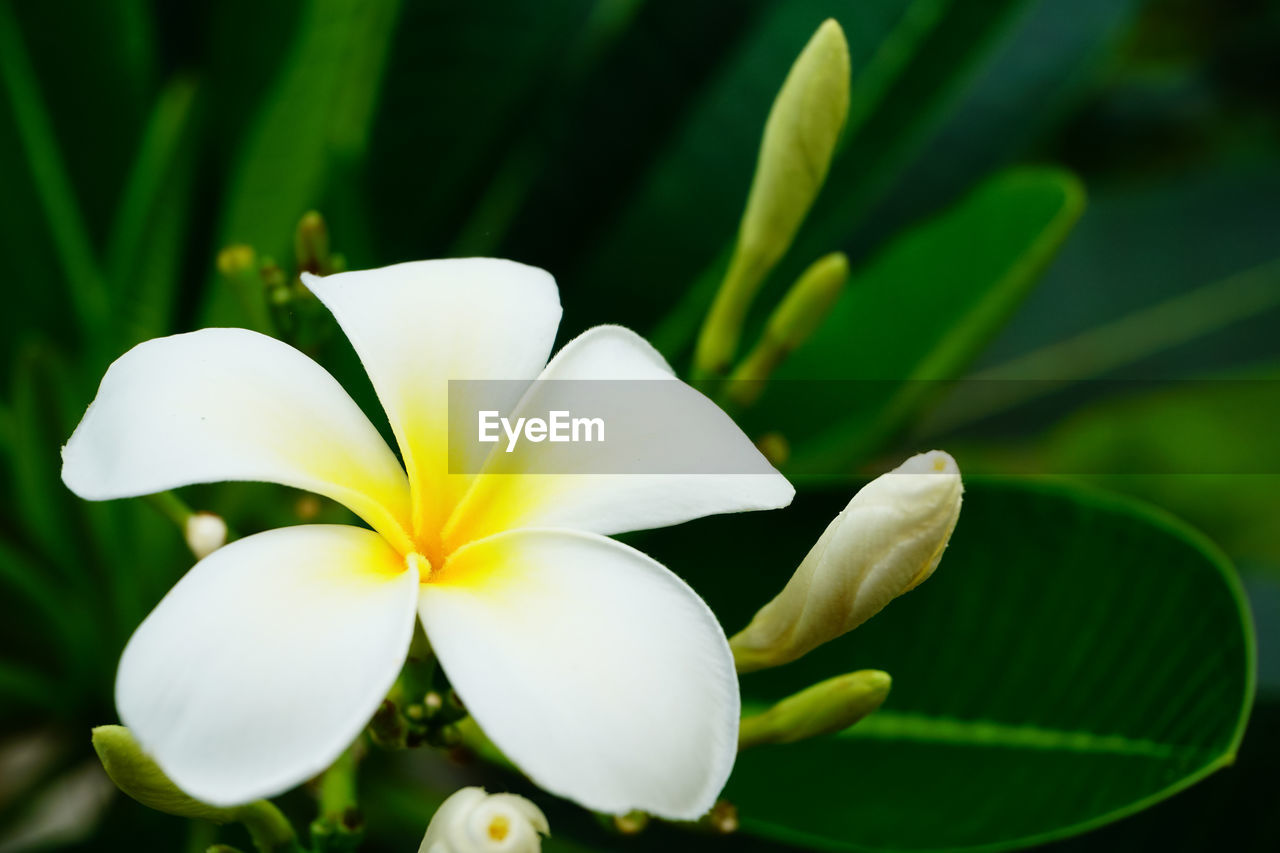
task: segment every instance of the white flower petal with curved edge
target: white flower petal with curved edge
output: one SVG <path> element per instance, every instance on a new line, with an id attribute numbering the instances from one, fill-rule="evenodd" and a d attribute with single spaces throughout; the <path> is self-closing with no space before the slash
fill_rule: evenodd
<path id="1" fill-rule="evenodd" d="M 466 477 L 447 477 L 447 423 L 450 380 L 532 380 L 547 362 L 562 312 L 554 279 L 543 270 L 506 260 L 471 258 L 410 262 L 373 270 L 342 273 L 321 278 L 304 273 L 303 281 L 334 315 L 363 363 L 387 413 L 404 458 L 414 492 L 416 529 L 439 531 L 450 508 L 465 487 Z"/>
<path id="2" fill-rule="evenodd" d="M 477 541 L 457 551 L 421 590 L 420 613 L 431 644 L 451 682 L 478 725 L 510 759 L 543 788 L 598 811 L 621 814 L 637 808 L 669 818 L 693 819 L 711 808 L 735 761 L 740 703 L 731 654 L 719 624 L 705 603 L 679 578 L 642 553 L 599 535 L 559 530 L 519 530 Z"/>
<path id="3" fill-rule="evenodd" d="M 92 501 L 137 496 L 191 484 L 231 480 L 269 481 L 315 492 L 343 503 L 389 538 L 408 521 L 408 490 L 405 475 L 389 446 L 344 390 L 323 368 L 292 347 L 264 335 L 242 329 L 216 328 L 151 340 L 135 346 L 109 366 L 95 398 L 63 450 L 62 480 L 77 495 Z"/>
<path id="4" fill-rule="evenodd" d="M 550 834 L 546 817 L 537 806 L 523 797 L 511 794 L 488 794 L 481 787 L 468 787 L 459 790 L 445 800 L 432 818 L 419 849 L 419 853 L 538 853 L 541 848 L 541 835 Z"/>
<path id="5" fill-rule="evenodd" d="M 319 525 L 281 528 L 224 545 L 190 570 L 137 629 L 123 653 L 116 680 L 116 702 L 122 720 L 175 784 L 195 798 L 223 807 L 281 793 L 322 771 L 359 735 L 395 680 L 403 664 L 413 632 L 419 576 L 377 533 L 353 526 Z"/>
<path id="6" fill-rule="evenodd" d="M 551 407 L 574 406 L 559 395 L 564 387 L 584 398 L 580 410 L 617 406 L 619 415 L 603 420 L 631 429 L 636 440 L 611 446 L 636 473 L 527 473 L 547 445 L 522 443 L 510 453 L 494 451 L 485 470 L 494 473 L 476 478 L 445 532 L 450 548 L 500 531 L 525 527 L 554 527 L 610 534 L 674 525 L 707 515 L 784 507 L 794 498 L 795 488 L 768 463 L 734 421 L 712 401 L 679 380 L 660 354 L 640 336 L 620 326 L 600 326 L 583 333 L 559 351 L 518 406 L 515 415 L 545 415 Z M 740 473 L 641 473 L 675 458 L 690 459 L 685 445 L 695 441 L 718 459 L 730 461 Z M 650 398 L 664 410 L 653 412 L 628 411 L 628 395 L 609 386 L 602 392 L 598 380 L 671 382 L 671 390 Z M 637 430 L 631 421 L 647 418 L 647 426 Z M 691 470 L 700 462 L 695 458 L 684 464 Z M 573 387 L 558 383 L 587 381 Z M 547 403 L 552 395 L 561 402 Z"/>

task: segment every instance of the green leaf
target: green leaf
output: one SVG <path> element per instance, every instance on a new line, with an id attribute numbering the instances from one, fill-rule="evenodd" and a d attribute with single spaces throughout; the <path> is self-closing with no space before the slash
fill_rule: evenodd
<path id="1" fill-rule="evenodd" d="M 6 707 L 11 702 L 52 711 L 57 709 L 57 685 L 43 673 L 0 660 L 0 695 Z"/>
<path id="2" fill-rule="evenodd" d="M 795 744 L 754 748 L 741 754 L 725 796 L 739 808 L 744 831 L 826 850 L 999 850 L 1065 837 L 1142 809 L 1230 763 L 1240 742 L 1254 690 L 1254 647 L 1248 609 L 1231 564 L 1208 540 L 1161 512 L 1066 483 L 995 481 L 971 483 L 954 538 L 935 576 L 854 632 L 787 666 L 745 676 L 741 686 L 747 704 L 768 703 L 842 671 L 871 666 L 891 673 L 894 687 L 882 710 L 838 736 Z M 806 494 L 780 516 L 753 518 L 753 535 L 741 536 L 741 522 L 722 518 L 650 535 L 642 547 L 691 581 L 731 632 L 774 594 L 848 494 Z M 717 541 L 716 560 L 697 560 L 693 543 Z"/>
<path id="3" fill-rule="evenodd" d="M 754 429 L 780 430 L 795 447 L 790 472 L 827 474 L 845 471 L 902 425 L 940 386 L 934 380 L 956 378 L 1029 291 L 1083 209 L 1083 192 L 1069 173 L 1050 169 L 1015 169 L 996 176 L 942 216 L 903 235 L 849 281 L 841 297 L 819 331 L 784 363 L 745 422 Z M 814 382 L 785 380 L 852 380 L 846 392 L 815 394 Z"/>
<path id="4" fill-rule="evenodd" d="M 127 323 L 126 346 L 164 333 L 169 326 L 174 299 L 180 291 L 178 279 L 191 208 L 198 141 L 193 122 L 196 87 L 193 79 L 178 77 L 169 83 L 157 100 L 130 173 L 107 246 L 106 269 L 113 291 L 120 294 L 119 303 L 132 313 Z"/>
<path id="5" fill-rule="evenodd" d="M 12 493 L 21 526 L 62 571 L 65 580 L 76 576 L 81 553 L 69 531 L 68 519 L 74 514 L 73 497 L 62 484 L 58 475 L 61 444 L 70 433 L 58 395 L 69 392 L 66 374 L 53 352 L 39 344 L 29 344 L 21 350 L 13 368 L 12 434 L 13 452 L 9 460 L 13 470 Z"/>
<path id="6" fill-rule="evenodd" d="M 1219 374 L 1209 378 L 1161 383 L 1100 383 L 1104 396 L 1079 408 L 1046 431 L 1025 438 L 994 441 L 977 438 L 947 444 L 986 471 L 1031 470 L 1071 474 L 1115 490 L 1151 500 L 1201 527 L 1243 564 L 1280 566 L 1280 545 L 1272 529 L 1280 511 L 1280 447 L 1275 440 L 1275 425 L 1280 422 L 1280 366 L 1273 364 L 1248 371 Z"/>
<path id="7" fill-rule="evenodd" d="M 398 0 L 319 0 L 309 5 L 298 27 L 290 52 L 236 160 L 218 235 L 218 247 L 242 242 L 279 261 L 291 256 L 293 231 L 301 216 L 319 203 L 327 187 L 353 165 L 365 151 L 386 58 L 400 5 Z M 207 306 L 205 325 L 218 325 L 244 319 L 237 311 L 233 295 L 224 288 L 214 288 Z"/>
<path id="8" fill-rule="evenodd" d="M 893 80 L 912 59 L 922 38 L 935 24 L 947 0 L 883 0 L 853 4 L 831 0 L 790 0 L 769 5 L 751 21 L 744 35 L 688 108 L 689 117 L 645 176 L 608 235 L 591 254 L 580 277 L 598 286 L 597 298 L 608 296 L 632 322 L 652 320 L 663 302 L 654 299 L 654 287 L 668 281 L 671 293 L 679 293 L 732 242 L 750 183 L 769 108 L 791 66 L 818 25 L 829 16 L 837 19 L 847 36 L 852 73 L 851 110 L 845 134 L 856 134 L 860 121 L 877 106 Z M 720 278 L 718 269 L 709 286 L 693 298 L 695 309 L 672 349 L 689 342 Z M 830 180 L 823 194 L 833 191 Z"/>
<path id="9" fill-rule="evenodd" d="M 508 205 L 519 205 L 530 181 L 541 176 L 546 136 L 577 131 L 578 118 L 564 115 L 563 103 L 590 75 L 599 51 L 628 23 L 636 0 L 507 0 L 498 14 L 479 14 L 467 4 L 433 3 L 406 4 L 399 31 L 408 50 L 396 50 L 389 70 L 379 124 L 370 155 L 369 172 L 378 245 L 396 257 L 422 257 L 424 251 L 438 255 L 493 254 L 510 215 Z M 335 235 L 350 229 L 335 217 Z"/>
<path id="10" fill-rule="evenodd" d="M 0 7 L 0 81 L 8 95 L 37 193 L 70 290 L 72 306 L 85 334 L 92 338 L 106 318 L 108 307 L 106 290 L 87 228 L 58 147 L 54 131 L 10 4 L 4 2 Z"/>

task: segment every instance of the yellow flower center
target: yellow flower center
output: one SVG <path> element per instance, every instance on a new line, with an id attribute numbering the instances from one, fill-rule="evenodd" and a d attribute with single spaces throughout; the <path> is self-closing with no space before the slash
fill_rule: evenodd
<path id="1" fill-rule="evenodd" d="M 503 815 L 496 815 L 490 820 L 487 831 L 489 836 L 492 840 L 500 842 L 505 839 L 510 829 L 510 823 L 508 818 Z"/>

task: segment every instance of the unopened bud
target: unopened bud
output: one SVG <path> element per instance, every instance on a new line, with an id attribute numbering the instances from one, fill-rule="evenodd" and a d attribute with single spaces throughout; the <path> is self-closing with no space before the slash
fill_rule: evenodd
<path id="1" fill-rule="evenodd" d="M 92 729 L 92 742 L 107 775 L 120 790 L 141 804 L 161 812 L 181 817 L 205 820 L 218 824 L 237 822 L 244 825 L 258 850 L 264 853 L 284 853 L 298 849 L 296 836 L 291 824 L 277 808 L 268 801 L 259 800 L 235 807 L 217 807 L 198 801 L 179 789 L 143 750 L 126 727 L 115 725 L 105 725 Z"/>
<path id="2" fill-rule="evenodd" d="M 766 123 L 754 176 L 729 267 L 698 342 L 694 368 L 708 375 L 722 374 L 732 360 L 748 307 L 766 276 L 786 252 L 824 182 L 849 110 L 850 62 L 847 43 L 838 22 L 830 18 L 819 27 L 793 65 L 774 102 Z"/>
<path id="3" fill-rule="evenodd" d="M 634 810 L 625 814 L 613 816 L 612 821 L 614 829 L 621 835 L 636 835 L 643 831 L 648 825 L 650 821 L 650 817 L 646 812 Z"/>
<path id="4" fill-rule="evenodd" d="M 963 489 L 959 469 L 952 457 L 939 450 L 915 456 L 862 488 L 824 532 L 779 595 L 762 608 L 747 627 L 729 641 L 740 673 L 786 663 L 862 624 L 899 595 L 917 586 L 935 570 L 958 519 Z"/>
<path id="5" fill-rule="evenodd" d="M 242 243 L 222 248 L 217 257 L 217 267 L 223 279 L 235 294 L 246 324 L 255 331 L 268 332 L 272 329 L 268 310 L 267 295 L 259 269 L 257 256 L 253 248 Z"/>
<path id="6" fill-rule="evenodd" d="M 514 794 L 487 794 L 482 787 L 468 787 L 455 792 L 440 806 L 430 823 L 419 849 L 419 853 L 486 853 L 490 851 L 506 853 L 538 853 L 541 849 L 541 835 L 549 835 L 549 825 L 543 813 L 529 800 Z"/>
<path id="7" fill-rule="evenodd" d="M 843 290 L 849 274 L 848 258 L 840 251 L 822 257 L 809 266 L 795 282 L 768 320 L 759 342 L 735 370 L 728 390 L 730 399 L 739 406 L 749 405 L 757 399 L 766 381 L 787 356 L 811 337 L 826 318 Z"/>
<path id="8" fill-rule="evenodd" d="M 756 443 L 756 447 L 774 467 L 780 467 L 785 464 L 790 457 L 790 445 L 784 434 L 777 432 L 770 432 L 761 436 Z"/>
<path id="9" fill-rule="evenodd" d="M 322 216 L 317 211 L 309 211 L 301 217 L 295 232 L 295 247 L 297 270 L 323 275 L 329 273 L 330 242 L 327 226 Z"/>
<path id="10" fill-rule="evenodd" d="M 135 800 L 155 810 L 180 817 L 201 819 L 220 824 L 236 820 L 238 808 L 215 807 L 194 799 L 179 789 L 143 751 L 126 727 L 115 725 L 105 725 L 94 728 L 92 734 L 93 745 L 107 774 L 119 789 Z"/>
<path id="11" fill-rule="evenodd" d="M 855 724 L 879 708 L 887 697 L 891 686 L 890 674 L 877 670 L 863 670 L 832 678 L 811 686 L 779 702 L 764 712 L 743 719 L 740 726 L 739 749 L 761 744 L 788 743 L 841 731 Z"/>
<path id="12" fill-rule="evenodd" d="M 202 559 L 224 545 L 227 541 L 228 529 L 225 521 L 218 515 L 208 512 L 196 512 L 187 517 L 184 528 L 184 535 L 186 543 L 197 559 Z"/>
<path id="13" fill-rule="evenodd" d="M 256 254 L 253 248 L 247 245 L 235 244 L 222 249 L 217 256 L 217 268 L 222 275 L 229 277 L 254 273 L 257 267 Z"/>

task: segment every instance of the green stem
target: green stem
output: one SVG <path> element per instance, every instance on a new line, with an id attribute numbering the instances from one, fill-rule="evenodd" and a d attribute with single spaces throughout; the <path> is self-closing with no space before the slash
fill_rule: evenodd
<path id="1" fill-rule="evenodd" d="M 144 496 L 143 500 L 175 524 L 185 537 L 187 521 L 194 512 L 184 501 L 171 491 L 167 491 Z"/>
<path id="2" fill-rule="evenodd" d="M 293 826 L 278 808 L 266 800 L 259 800 L 243 806 L 237 810 L 235 819 L 246 827 L 256 848 L 261 853 L 294 853 L 301 850 Z"/>
<path id="3" fill-rule="evenodd" d="M 319 797 L 321 820 L 332 822 L 335 826 L 343 825 L 346 815 L 357 808 L 356 771 L 358 762 L 357 751 L 360 743 L 359 740 L 345 751 L 330 768 L 323 773 L 320 780 Z"/>
<path id="4" fill-rule="evenodd" d="M 345 853 L 356 850 L 363 838 L 364 822 L 358 807 L 356 773 L 364 748 L 363 738 L 359 738 L 320 776 L 318 789 L 319 814 L 311 826 L 311 836 L 316 853 Z"/>

